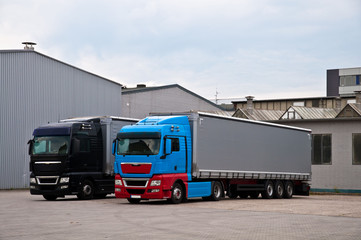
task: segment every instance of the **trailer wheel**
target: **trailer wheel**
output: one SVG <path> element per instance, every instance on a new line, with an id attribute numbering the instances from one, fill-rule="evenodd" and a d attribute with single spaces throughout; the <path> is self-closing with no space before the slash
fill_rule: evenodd
<path id="1" fill-rule="evenodd" d="M 219 201 L 222 197 L 223 188 L 221 183 L 217 181 L 213 181 L 215 182 L 212 182 L 212 192 L 210 198 L 210 200 L 215 201 Z"/>
<path id="2" fill-rule="evenodd" d="M 274 194 L 274 185 L 272 181 L 271 180 L 267 180 L 265 184 L 265 190 L 260 194 L 262 194 L 262 198 L 266 199 L 270 199 L 273 198 Z"/>
<path id="3" fill-rule="evenodd" d="M 276 181 L 275 184 L 275 192 L 274 194 L 275 198 L 281 199 L 282 197 L 283 199 L 284 191 L 284 186 L 282 182 L 280 181 Z"/>
<path id="4" fill-rule="evenodd" d="M 128 202 L 132 204 L 136 204 L 140 203 L 141 199 L 131 198 L 127 198 Z"/>
<path id="5" fill-rule="evenodd" d="M 284 194 L 284 198 L 288 198 L 286 199 L 292 198 L 294 189 L 293 184 L 291 181 L 286 181 L 285 183 L 284 190 L 285 188 Z"/>
<path id="6" fill-rule="evenodd" d="M 57 196 L 53 195 L 43 195 L 44 199 L 45 199 L 49 201 L 55 201 L 57 198 Z"/>
<path id="7" fill-rule="evenodd" d="M 184 195 L 184 191 L 182 187 L 179 183 L 176 183 L 173 185 L 171 197 L 170 200 L 170 202 L 174 204 L 178 204 L 182 202 Z"/>
<path id="8" fill-rule="evenodd" d="M 78 199 L 83 200 L 89 200 L 93 198 L 94 192 L 94 186 L 92 182 L 93 181 L 88 180 L 84 180 L 81 184 L 81 186 L 77 195 Z"/>

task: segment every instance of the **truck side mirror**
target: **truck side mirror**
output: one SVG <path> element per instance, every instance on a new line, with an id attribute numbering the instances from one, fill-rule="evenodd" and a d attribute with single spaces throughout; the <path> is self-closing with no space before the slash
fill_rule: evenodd
<path id="1" fill-rule="evenodd" d="M 160 158 L 163 159 L 165 159 L 167 155 L 170 155 L 172 151 L 172 142 L 170 138 L 165 138 L 164 153 Z"/>
<path id="2" fill-rule="evenodd" d="M 116 144 L 116 139 L 114 139 L 112 145 L 112 155 L 115 156 Z"/>
<path id="3" fill-rule="evenodd" d="M 171 154 L 172 150 L 171 152 L 172 144 L 172 143 L 171 139 L 167 138 L 166 140 L 165 151 L 165 155 L 167 155 Z"/>
<path id="4" fill-rule="evenodd" d="M 34 140 L 29 140 L 27 144 L 29 145 L 28 152 L 29 155 L 33 154 L 32 153 L 32 151 Z"/>
<path id="5" fill-rule="evenodd" d="M 72 141 L 72 154 L 78 153 L 80 150 L 80 140 L 76 138 L 73 138 Z"/>

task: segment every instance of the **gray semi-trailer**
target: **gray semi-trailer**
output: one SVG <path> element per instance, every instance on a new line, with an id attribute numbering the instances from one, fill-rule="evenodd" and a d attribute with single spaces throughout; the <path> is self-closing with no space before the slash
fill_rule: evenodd
<path id="1" fill-rule="evenodd" d="M 133 203 L 138 202 L 143 199 L 166 198 L 175 203 L 193 197 L 199 197 L 216 200 L 223 196 L 225 191 L 230 198 L 240 197 L 244 198 L 249 196 L 255 198 L 261 193 L 263 198 L 290 198 L 293 194 L 308 195 L 311 176 L 311 130 L 275 124 L 198 112 L 187 113 L 159 114 L 146 118 L 131 126 L 124 126 L 117 136 L 115 150 L 115 197 L 126 198 Z"/>
<path id="2" fill-rule="evenodd" d="M 134 119 L 103 116 L 105 117 L 87 117 L 67 119 L 41 126 L 35 129 L 33 133 L 34 138 L 29 141 L 30 169 L 31 173 L 30 178 L 30 194 L 41 195 L 48 200 L 54 200 L 59 197 L 63 197 L 66 195 L 77 195 L 79 199 L 90 199 L 94 197 L 105 197 L 106 195 L 114 192 L 114 173 L 113 175 L 114 157 L 111 153 L 112 151 L 112 142 L 116 135 L 123 126 L 136 123 L 138 120 Z"/>

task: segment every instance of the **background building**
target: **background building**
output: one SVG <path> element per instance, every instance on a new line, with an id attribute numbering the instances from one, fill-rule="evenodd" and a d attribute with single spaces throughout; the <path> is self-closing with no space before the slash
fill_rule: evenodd
<path id="1" fill-rule="evenodd" d="M 109 80 L 85 71 L 42 54 L 28 48 L 28 50 L 0 50 L 0 57 L 0 171 L 0 189 L 23 188 L 29 186 L 29 159 L 27 142 L 32 136 L 32 130 L 40 125 L 66 118 L 79 116 L 110 115 L 121 116 L 121 85 Z"/>
<path id="2" fill-rule="evenodd" d="M 228 114 L 218 105 L 192 92 L 177 84 L 175 84 L 157 87 L 147 87 L 143 84 L 138 84 L 136 88 L 123 88 L 122 97 L 122 117 L 139 118 L 143 118 L 150 113 L 163 112 L 179 112 L 198 111 L 196 110 L 211 112 L 231 116 L 234 112 Z"/>
<path id="3" fill-rule="evenodd" d="M 312 130 L 312 183 L 311 190 L 317 192 L 361 193 L 361 183 L 360 179 L 361 175 L 361 93 L 357 92 L 354 97 L 355 103 L 348 103 L 342 108 L 326 108 L 291 105 L 285 110 L 254 109 L 253 97 L 247 97 L 247 103 L 243 104 L 243 108 L 238 108 L 234 114 L 235 117 L 265 121 L 299 127 L 310 129 Z M 293 103 L 292 99 L 281 101 Z M 340 105 L 340 98 L 337 98 L 337 105 Z M 257 105 L 262 107 L 262 104 Z"/>
<path id="4" fill-rule="evenodd" d="M 359 68 L 353 68 L 335 69 L 327 70 L 327 96 L 354 96 L 354 92 L 357 91 L 361 91 L 361 87 L 360 83 L 361 79 L 361 67 L 357 67 Z"/>

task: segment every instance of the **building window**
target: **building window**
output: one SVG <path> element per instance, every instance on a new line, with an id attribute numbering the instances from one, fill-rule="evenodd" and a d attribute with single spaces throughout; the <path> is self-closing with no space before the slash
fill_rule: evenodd
<path id="1" fill-rule="evenodd" d="M 316 134 L 312 135 L 312 164 L 317 165 L 331 165 L 332 161 L 331 160 L 331 153 L 332 147 L 331 134 Z"/>
<path id="2" fill-rule="evenodd" d="M 340 85 L 341 87 L 346 86 L 355 86 L 360 85 L 360 75 L 349 75 L 345 76 L 340 76 Z"/>
<path id="3" fill-rule="evenodd" d="M 353 133 L 352 138 L 353 158 L 352 161 L 353 166 L 354 165 L 361 165 L 361 133 Z"/>

